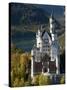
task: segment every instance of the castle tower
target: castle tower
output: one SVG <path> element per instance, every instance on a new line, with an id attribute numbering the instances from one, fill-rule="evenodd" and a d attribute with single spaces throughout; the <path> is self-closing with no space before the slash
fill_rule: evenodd
<path id="1" fill-rule="evenodd" d="M 52 14 L 51 14 L 49 22 L 50 24 L 50 30 L 52 41 L 54 41 L 54 31 L 53 33 L 54 29 L 53 20 Z"/>
<path id="2" fill-rule="evenodd" d="M 42 37 L 41 39 L 42 33 L 42 28 L 41 26 L 41 31 L 38 27 L 38 32 L 36 34 L 36 42 L 37 48 L 38 48 L 42 49 Z M 41 50 L 40 49 L 40 51 L 41 51 Z"/>
<path id="3" fill-rule="evenodd" d="M 53 32 L 56 32 L 54 31 L 55 29 L 55 25 L 54 27 L 55 24 L 51 13 L 50 22 L 50 31 L 52 40 L 51 51 L 51 62 L 55 62 L 56 70 L 56 74 L 59 74 L 60 72 L 60 64 L 59 51 L 59 47 L 57 39 L 57 34 Z"/>
<path id="4" fill-rule="evenodd" d="M 36 54 L 36 46 L 34 45 L 33 49 L 31 51 L 31 76 L 33 79 L 34 71 L 34 63 L 35 59 L 34 58 Z"/>

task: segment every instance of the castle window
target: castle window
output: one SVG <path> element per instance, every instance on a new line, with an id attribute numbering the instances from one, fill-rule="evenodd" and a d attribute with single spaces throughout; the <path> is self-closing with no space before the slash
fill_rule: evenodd
<path id="1" fill-rule="evenodd" d="M 37 50 L 40 50 L 40 48 L 37 48 Z"/>
<path id="2" fill-rule="evenodd" d="M 47 72 L 47 68 L 44 68 L 44 72 Z"/>
<path id="3" fill-rule="evenodd" d="M 49 64 L 49 68 L 50 68 L 49 72 L 52 73 L 56 73 L 56 62 L 54 61 L 50 61 Z"/>

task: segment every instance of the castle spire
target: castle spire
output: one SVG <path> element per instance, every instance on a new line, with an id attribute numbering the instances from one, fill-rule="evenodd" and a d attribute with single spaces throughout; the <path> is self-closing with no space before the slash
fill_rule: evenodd
<path id="1" fill-rule="evenodd" d="M 53 20 L 52 16 L 53 17 L 51 12 L 50 21 L 50 33 L 52 33 L 53 25 L 52 26 Z"/>
<path id="2" fill-rule="evenodd" d="M 49 20 L 50 24 L 50 31 L 52 39 L 52 41 L 54 41 L 54 37 L 53 28 L 54 30 L 53 21 L 53 10 L 50 17 L 50 22 Z"/>

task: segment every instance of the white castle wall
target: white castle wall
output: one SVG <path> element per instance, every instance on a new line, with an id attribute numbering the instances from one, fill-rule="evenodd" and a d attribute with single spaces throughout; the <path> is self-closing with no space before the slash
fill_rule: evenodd
<path id="1" fill-rule="evenodd" d="M 41 62 L 37 60 L 41 59 L 39 58 L 40 54 L 41 53 L 46 53 L 51 57 L 51 61 L 55 61 L 56 59 L 56 66 L 57 70 L 56 68 L 56 74 L 59 74 L 60 73 L 59 69 L 60 65 L 59 67 L 60 64 L 59 59 L 60 61 L 59 56 L 59 52 L 57 42 L 57 35 L 52 32 L 52 31 L 54 28 L 52 24 L 53 20 L 52 21 L 52 17 L 50 17 L 50 30 L 51 38 L 47 32 L 44 33 L 43 38 L 42 35 L 41 37 L 42 33 L 39 29 L 36 35 L 36 46 L 35 50 L 32 50 L 31 53 L 32 57 L 31 58 L 31 77 L 33 77 L 34 76 L 33 67 L 34 69 L 33 65 L 33 61 L 34 61 L 38 62 L 36 61 Z M 35 57 L 37 57 L 35 61 L 33 57 L 35 55 Z M 47 74 L 51 74 L 49 72 L 49 67 L 48 70 Z M 51 46 L 47 48 L 48 47 L 44 47 L 46 46 L 44 45 Z M 45 39 L 46 40 L 48 41 L 46 45 Z M 48 49 L 50 49 L 50 51 L 49 53 Z M 55 43 L 56 44 L 53 43 L 54 41 Z M 43 67 L 42 70 L 43 71 Z M 42 29 L 42 28 L 41 27 L 41 29 Z M 40 50 L 37 50 L 38 49 Z M 42 72 L 42 73 L 43 73 L 44 72 Z M 44 73 L 44 75 L 45 75 L 45 74 Z M 46 49 L 47 49 L 47 50 L 46 50 Z"/>

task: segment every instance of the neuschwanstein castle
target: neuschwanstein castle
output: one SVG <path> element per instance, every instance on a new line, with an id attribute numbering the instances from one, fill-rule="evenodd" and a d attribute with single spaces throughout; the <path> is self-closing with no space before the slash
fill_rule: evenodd
<path id="1" fill-rule="evenodd" d="M 36 33 L 36 44 L 34 45 L 32 50 L 31 51 L 32 58 L 31 59 L 31 77 L 35 76 L 33 75 L 38 75 L 39 73 L 43 73 L 45 75 L 50 75 L 54 74 L 55 75 L 59 75 L 60 73 L 60 57 L 59 50 L 60 52 L 58 41 L 57 34 L 55 32 L 55 27 L 54 29 L 55 26 L 54 21 L 52 15 L 51 15 L 49 19 L 49 25 L 50 23 L 49 27 L 50 25 L 49 32 L 50 30 L 49 34 L 46 30 L 42 30 L 42 28 L 37 30 L 39 31 Z"/>

